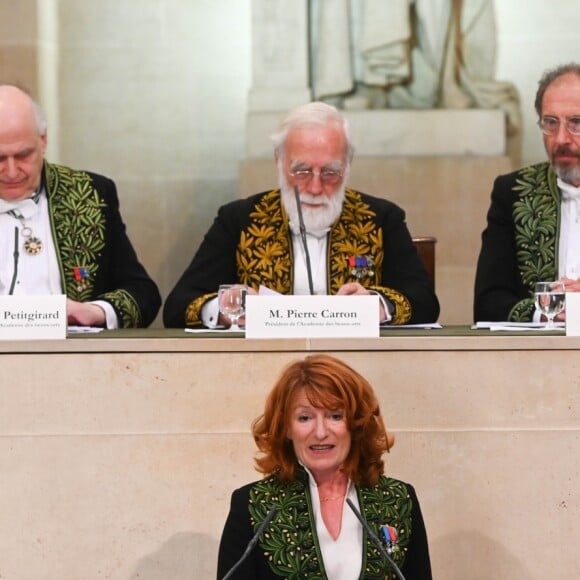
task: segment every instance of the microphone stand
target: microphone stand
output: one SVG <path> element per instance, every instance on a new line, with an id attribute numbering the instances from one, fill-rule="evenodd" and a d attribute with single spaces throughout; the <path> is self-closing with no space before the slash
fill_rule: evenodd
<path id="1" fill-rule="evenodd" d="M 232 577 L 234 573 L 250 554 L 266 527 L 275 516 L 279 509 L 279 505 L 273 505 L 269 511 L 248 544 L 244 552 L 241 557 L 222 579 L 223 580 L 228 580 Z"/>
<path id="2" fill-rule="evenodd" d="M 307 244 L 306 231 L 302 213 L 302 210 L 299 196 L 298 187 L 295 185 L 294 190 L 298 213 L 300 235 L 304 249 L 305 255 L 306 265 L 310 295 L 314 295 L 313 283 L 311 266 L 309 253 Z"/>
<path id="3" fill-rule="evenodd" d="M 387 552 L 379 539 L 370 527 L 368 523 L 349 498 L 345 500 L 363 526 L 367 533 L 382 555 L 392 567 L 396 575 L 399 580 L 405 580 L 405 579 L 397 565 Z"/>
<path id="4" fill-rule="evenodd" d="M 19 253 L 18 249 L 19 231 L 17 226 L 14 230 L 15 235 L 14 250 L 13 257 L 14 255 L 14 271 L 9 291 L 9 295 L 13 294 L 18 272 L 18 267 Z"/>

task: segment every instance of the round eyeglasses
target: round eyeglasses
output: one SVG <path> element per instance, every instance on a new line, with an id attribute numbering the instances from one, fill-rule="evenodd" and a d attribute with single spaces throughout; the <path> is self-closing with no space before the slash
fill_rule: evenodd
<path id="1" fill-rule="evenodd" d="M 538 125 L 544 134 L 552 136 L 558 133 L 561 124 L 561 120 L 555 117 L 547 116 L 539 120 Z M 572 135 L 579 136 L 580 134 L 580 116 L 575 116 L 567 118 L 564 122 L 565 129 Z"/>
<path id="2" fill-rule="evenodd" d="M 293 177 L 296 182 L 304 184 L 310 182 L 314 176 L 318 176 L 322 184 L 327 185 L 335 185 L 339 183 L 343 176 L 341 171 L 324 168 L 317 172 L 312 169 L 301 169 L 289 172 L 289 175 Z"/>

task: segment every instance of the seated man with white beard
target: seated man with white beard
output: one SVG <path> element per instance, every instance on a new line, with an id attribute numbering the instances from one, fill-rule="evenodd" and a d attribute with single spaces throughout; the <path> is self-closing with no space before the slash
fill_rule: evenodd
<path id="1" fill-rule="evenodd" d="M 431 281 L 416 250 L 406 224 L 403 210 L 391 202 L 373 197 L 348 188 L 347 183 L 353 151 L 346 120 L 335 107 L 319 102 L 313 102 L 291 110 L 272 138 L 280 188 L 223 205 L 192 261 L 170 294 L 164 306 L 164 322 L 167 327 L 204 326 L 210 327 L 229 322 L 221 320 L 216 302 L 218 286 L 223 283 L 243 283 L 254 293 L 261 285 L 282 294 L 310 294 L 311 290 L 305 253 L 301 237 L 295 190 L 299 192 L 309 256 L 312 285 L 314 294 L 355 295 L 377 293 L 380 297 L 380 321 L 398 324 L 435 322 L 439 314 L 439 304 Z"/>

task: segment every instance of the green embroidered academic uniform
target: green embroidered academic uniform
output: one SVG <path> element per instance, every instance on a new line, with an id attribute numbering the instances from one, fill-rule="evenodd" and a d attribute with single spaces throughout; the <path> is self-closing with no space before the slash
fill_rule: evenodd
<path id="1" fill-rule="evenodd" d="M 217 579 L 221 579 L 240 559 L 254 533 L 272 506 L 277 505 L 279 509 L 256 546 L 234 576 L 234 580 L 327 580 L 323 558 L 318 541 L 307 474 L 300 468 L 296 482 L 282 484 L 274 475 L 236 490 L 232 495 L 230 510 L 220 542 Z M 377 536 L 381 525 L 387 524 L 397 530 L 399 547 L 391 556 L 407 580 L 431 580 L 432 576 L 425 528 L 416 494 L 411 485 L 382 475 L 377 485 L 372 487 L 356 486 L 361 512 Z M 363 557 L 359 580 L 396 580 L 395 573 L 365 532 L 363 536 Z"/>
<path id="2" fill-rule="evenodd" d="M 100 175 L 45 162 L 43 176 L 47 194 L 52 235 L 56 249 L 62 286 L 68 298 L 78 301 L 104 300 L 111 304 L 118 318 L 120 327 L 146 327 L 153 321 L 161 306 L 161 299 L 156 285 L 139 261 L 127 234 L 119 210 L 119 202 L 115 184 L 112 180 Z"/>
<path id="3" fill-rule="evenodd" d="M 561 196 L 554 171 L 548 162 L 543 162 L 497 178 L 494 183 L 487 219 L 487 226 L 482 235 L 482 245 L 477 265 L 474 302 L 474 321 L 531 321 L 535 310 L 533 294 L 535 281 L 558 279 L 558 261 Z"/>

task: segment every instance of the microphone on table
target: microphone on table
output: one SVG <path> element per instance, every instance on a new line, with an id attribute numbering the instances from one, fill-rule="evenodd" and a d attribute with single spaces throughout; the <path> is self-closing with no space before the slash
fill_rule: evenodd
<path id="1" fill-rule="evenodd" d="M 405 579 L 397 565 L 387 552 L 377 536 L 372 530 L 367 522 L 351 500 L 347 497 L 346 501 L 349 506 L 363 526 L 367 533 L 382 555 L 388 562 L 390 564 L 399 580 L 405 580 Z"/>
<path id="2" fill-rule="evenodd" d="M 314 295 L 313 281 L 312 277 L 312 273 L 308 248 L 307 243 L 306 232 L 299 195 L 298 187 L 295 185 L 294 190 L 298 213 L 300 235 L 304 249 L 305 255 L 307 274 L 310 294 Z"/>
<path id="3" fill-rule="evenodd" d="M 233 574 L 238 567 L 244 562 L 255 546 L 266 527 L 275 516 L 279 509 L 279 505 L 273 505 L 267 514 L 248 544 L 244 552 L 241 557 L 221 580 L 226 580 L 232 577 Z"/>
<path id="4" fill-rule="evenodd" d="M 14 229 L 15 236 L 13 258 L 14 256 L 14 271 L 9 291 L 9 295 L 13 295 L 15 285 L 17 278 L 18 271 L 19 249 L 18 251 L 19 231 L 17 226 Z"/>

